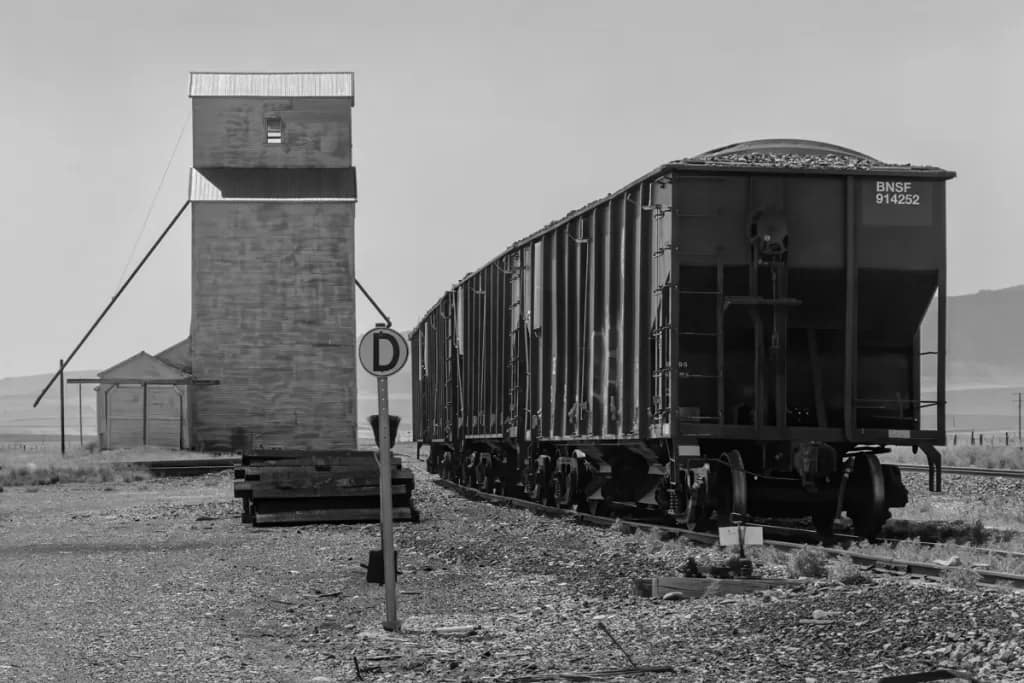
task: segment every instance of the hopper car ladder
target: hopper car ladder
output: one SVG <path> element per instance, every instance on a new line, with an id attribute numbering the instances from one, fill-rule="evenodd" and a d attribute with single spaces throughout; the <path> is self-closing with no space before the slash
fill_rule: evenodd
<path id="1" fill-rule="evenodd" d="M 684 302 L 688 299 L 692 301 L 702 301 L 709 297 L 714 297 L 715 319 L 715 330 L 688 330 L 677 333 L 680 338 L 715 338 L 715 365 L 714 372 L 684 372 L 680 366 L 679 381 L 716 381 L 716 399 L 715 404 L 716 416 L 681 416 L 682 420 L 693 422 L 716 422 L 723 425 L 725 418 L 725 408 L 724 365 L 725 361 L 724 338 L 724 315 L 727 301 L 724 292 L 724 267 L 720 261 L 715 264 L 715 288 L 710 290 L 690 289 L 685 290 L 681 289 L 677 292 L 681 317 L 688 309 Z"/>

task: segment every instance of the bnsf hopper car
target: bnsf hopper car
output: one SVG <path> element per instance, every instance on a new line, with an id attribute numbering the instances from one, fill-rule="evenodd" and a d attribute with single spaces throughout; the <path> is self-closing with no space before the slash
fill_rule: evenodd
<path id="1" fill-rule="evenodd" d="M 476 487 L 587 510 L 658 510 L 693 528 L 743 516 L 811 517 L 822 534 L 832 533 L 832 521 L 844 510 L 858 533 L 870 538 L 908 497 L 898 469 L 877 458 L 895 444 L 925 451 L 934 487 L 939 486 L 939 445 L 945 444 L 944 405 L 945 315 L 945 182 L 956 174 L 934 167 L 890 165 L 838 146 L 802 140 L 766 140 L 733 145 L 663 166 L 525 238 L 456 284 L 426 314 L 412 333 L 414 438 L 429 449 L 429 468 Z M 922 358 L 935 361 L 935 398 L 922 396 Z M 938 335 L 921 339 L 922 319 L 933 300 L 937 309 Z"/>

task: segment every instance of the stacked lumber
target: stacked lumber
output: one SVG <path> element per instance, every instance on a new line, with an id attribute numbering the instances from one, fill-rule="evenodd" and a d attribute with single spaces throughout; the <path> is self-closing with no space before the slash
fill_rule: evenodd
<path id="1" fill-rule="evenodd" d="M 242 499 L 243 508 L 242 521 L 253 525 L 326 523 L 333 522 L 380 522 L 380 498 L 379 475 L 375 450 L 317 451 L 265 450 L 243 455 L 241 466 L 235 469 L 234 497 Z M 411 499 L 414 480 L 412 471 L 401 468 L 401 458 L 392 456 L 391 464 L 393 521 L 419 521 Z"/>

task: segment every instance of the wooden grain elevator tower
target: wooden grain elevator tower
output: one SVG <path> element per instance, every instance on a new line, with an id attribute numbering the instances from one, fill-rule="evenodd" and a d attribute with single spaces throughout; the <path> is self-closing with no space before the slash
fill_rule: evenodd
<path id="1" fill-rule="evenodd" d="M 351 110 L 355 103 L 352 73 L 191 73 L 189 92 L 193 111 L 193 165 L 189 187 L 192 204 L 192 308 L 190 346 L 193 374 L 220 384 L 195 387 L 191 403 L 193 444 L 207 450 L 237 450 L 252 446 L 318 450 L 356 448 L 356 411 L 354 265 L 355 170 L 352 165 Z"/>

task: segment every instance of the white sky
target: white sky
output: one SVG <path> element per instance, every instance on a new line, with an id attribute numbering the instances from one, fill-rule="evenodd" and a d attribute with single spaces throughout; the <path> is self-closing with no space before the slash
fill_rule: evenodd
<path id="1" fill-rule="evenodd" d="M 355 71 L 354 154 L 360 192 L 356 224 L 356 274 L 403 331 L 409 329 L 450 284 L 540 226 L 618 188 L 661 163 L 741 140 L 771 137 L 811 138 L 847 146 L 888 161 L 939 165 L 959 173 L 949 187 L 949 281 L 952 294 L 1024 284 L 1020 201 L 1024 186 L 1024 88 L 1024 2 L 913 1 L 537 2 L 256 1 L 92 2 L 10 2 L 0 26 L 0 123 L 5 139 L 0 185 L 0 377 L 49 372 L 69 352 L 185 198 L 192 143 L 187 128 L 137 248 L 140 227 L 188 112 L 187 82 L 189 70 Z M 185 219 L 171 234 L 74 360 L 70 369 L 104 369 L 143 349 L 155 353 L 187 336 L 189 324 L 189 228 Z M 359 327 L 377 322 L 372 309 L 359 302 Z"/>

